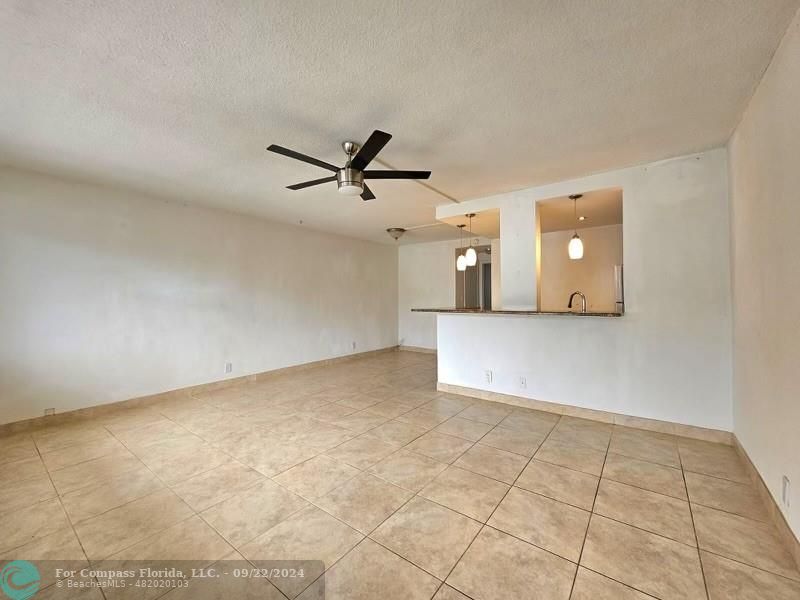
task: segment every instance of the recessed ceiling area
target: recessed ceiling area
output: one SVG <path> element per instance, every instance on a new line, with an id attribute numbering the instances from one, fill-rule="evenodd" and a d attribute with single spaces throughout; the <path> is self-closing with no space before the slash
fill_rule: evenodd
<path id="1" fill-rule="evenodd" d="M 436 206 L 721 146 L 727 140 L 797 8 L 799 0 L 668 1 L 619 0 L 612 3 L 522 1 L 505 3 L 502 11 L 491 3 L 406 1 L 402 3 L 355 1 L 333 7 L 328 3 L 143 1 L 131 3 L 6 2 L 0 21 L 0 163 L 128 188 L 147 194 L 249 214 L 382 243 L 395 243 L 384 231 L 389 227 L 414 227 L 433 223 Z M 426 185 L 411 181 L 374 181 L 375 201 L 340 196 L 332 185 L 291 192 L 286 186 L 328 174 L 265 150 L 276 143 L 338 165 L 344 163 L 343 140 L 362 143 L 375 128 L 394 135 L 381 154 L 382 168 L 432 170 Z M 452 240 L 452 228 L 440 227 L 418 236 Z"/>
<path id="2" fill-rule="evenodd" d="M 489 239 L 498 239 L 500 236 L 500 209 L 491 209 L 475 214 L 471 222 L 471 229 L 473 236 L 482 237 Z M 457 224 L 463 224 L 468 226 L 464 228 L 465 234 L 470 230 L 470 220 L 465 216 L 458 216 L 441 219 L 442 222 L 447 224 L 457 232 Z"/>
<path id="3" fill-rule="evenodd" d="M 544 200 L 537 203 L 537 210 L 540 216 L 541 233 L 622 224 L 623 220 L 623 194 L 620 188 L 612 188 L 584 193 L 573 205 L 573 200 L 567 196 Z M 584 220 L 575 219 L 576 212 L 579 219 L 583 215 Z"/>

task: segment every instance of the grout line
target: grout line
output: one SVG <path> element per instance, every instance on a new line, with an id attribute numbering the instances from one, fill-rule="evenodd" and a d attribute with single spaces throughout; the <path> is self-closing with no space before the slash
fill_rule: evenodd
<path id="1" fill-rule="evenodd" d="M 704 570 L 698 535 L 696 528 L 691 501 L 689 501 L 689 512 L 696 544 L 698 561 L 707 599 L 710 598 L 707 581 Z M 687 498 L 689 498 L 688 486 L 686 482 L 685 473 L 683 467 L 683 460 L 679 450 L 678 454 L 681 467 L 681 473 L 687 494 Z"/>
<path id="2" fill-rule="evenodd" d="M 570 596 L 572 595 L 577 578 L 578 570 L 580 566 L 588 534 L 595 508 L 597 497 L 602 479 L 602 475 L 604 470 L 606 461 L 608 456 L 608 448 L 610 447 L 611 439 L 610 435 L 603 460 L 603 464 L 601 468 L 596 487 L 591 509 L 589 512 L 589 517 L 581 546 L 577 563 L 578 567 L 576 570 L 570 590 Z"/>
<path id="3" fill-rule="evenodd" d="M 88 565 L 92 565 L 83 543 L 78 535 L 75 525 L 65 508 L 63 502 L 53 481 L 49 470 L 41 457 L 41 453 L 34 440 L 34 445 L 40 460 L 41 460 L 52 486 L 57 495 L 56 497 L 63 513 L 66 518 L 74 536 L 80 547 Z M 100 586 L 101 595 L 106 598 L 105 592 Z M 46 589 L 52 587 L 48 585 Z M 57 584 L 55 581 L 53 585 Z"/>

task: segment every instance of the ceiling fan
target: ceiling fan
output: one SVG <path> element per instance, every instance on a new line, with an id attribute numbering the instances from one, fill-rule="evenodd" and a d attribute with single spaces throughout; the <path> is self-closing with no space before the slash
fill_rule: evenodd
<path id="1" fill-rule="evenodd" d="M 324 183 L 336 181 L 340 193 L 347 195 L 360 195 L 363 200 L 373 200 L 375 196 L 366 184 L 364 179 L 429 179 L 431 172 L 425 171 L 365 170 L 368 165 L 391 139 L 391 135 L 379 130 L 375 130 L 360 149 L 356 143 L 348 141 L 342 143 L 342 147 L 347 156 L 347 161 L 344 167 L 338 167 L 323 161 L 274 144 L 269 146 L 267 150 L 332 171 L 335 175 L 287 186 L 290 190 L 298 190 Z"/>

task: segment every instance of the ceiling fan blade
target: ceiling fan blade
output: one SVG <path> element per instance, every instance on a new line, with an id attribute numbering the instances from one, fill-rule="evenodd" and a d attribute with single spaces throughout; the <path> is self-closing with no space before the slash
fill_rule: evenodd
<path id="1" fill-rule="evenodd" d="M 364 179 L 427 179 L 431 176 L 431 171 L 406 171 L 384 170 L 373 170 L 369 171 L 364 171 Z"/>
<path id="2" fill-rule="evenodd" d="M 376 198 L 375 196 L 370 189 L 365 183 L 363 186 L 363 191 L 361 195 L 362 200 L 367 201 L 367 200 L 371 200 Z"/>
<path id="3" fill-rule="evenodd" d="M 336 181 L 336 175 L 332 175 L 332 176 L 304 182 L 288 186 L 287 185 L 287 189 L 298 190 L 328 182 Z"/>
<path id="4" fill-rule="evenodd" d="M 389 134 L 379 130 L 375 130 L 360 149 L 351 162 L 351 167 L 355 169 L 363 171 L 367 166 L 383 148 L 388 142 L 393 137 Z"/>
<path id="5" fill-rule="evenodd" d="M 311 164 L 331 171 L 338 172 L 340 168 L 328 163 L 289 149 L 273 144 L 268 147 L 267 150 L 273 152 Z"/>

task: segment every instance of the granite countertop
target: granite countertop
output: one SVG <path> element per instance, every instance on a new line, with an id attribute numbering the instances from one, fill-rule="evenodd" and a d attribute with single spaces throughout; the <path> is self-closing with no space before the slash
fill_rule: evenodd
<path id="1" fill-rule="evenodd" d="M 528 310 L 514 310 L 510 309 L 506 310 L 493 310 L 447 307 L 449 308 L 411 308 L 412 312 L 440 313 L 451 314 L 469 314 L 492 315 L 528 315 L 532 316 L 541 315 L 569 316 L 576 317 L 621 317 L 623 313 L 611 312 L 592 312 L 550 311 Z"/>

